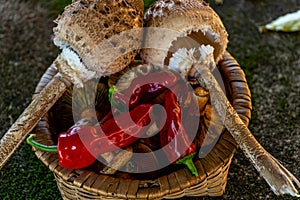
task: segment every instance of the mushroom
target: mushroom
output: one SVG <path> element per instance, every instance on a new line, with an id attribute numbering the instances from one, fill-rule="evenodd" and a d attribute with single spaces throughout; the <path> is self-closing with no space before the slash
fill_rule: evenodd
<path id="1" fill-rule="evenodd" d="M 298 192 L 293 183 L 300 188 L 300 183 L 294 175 L 290 172 L 264 149 L 254 137 L 238 115 L 227 99 L 224 93 L 211 73 L 222 56 L 227 46 L 227 33 L 220 19 L 217 15 L 205 2 L 197 0 L 159 0 L 149 9 L 145 16 L 145 23 L 149 27 L 146 33 L 142 58 L 148 63 L 163 67 L 167 67 L 180 73 L 183 78 L 187 80 L 189 76 L 195 79 L 205 88 L 209 91 L 211 104 L 218 115 L 223 121 L 225 126 L 234 138 L 246 156 L 270 186 L 273 191 L 276 195 L 291 194 L 289 195 L 300 197 Z"/>
<path id="2" fill-rule="evenodd" d="M 210 6 L 206 2 L 199 0 L 158 0 L 149 8 L 145 14 L 145 21 L 146 31 L 143 48 L 141 52 L 141 56 L 146 62 L 150 62 L 155 65 L 159 65 L 164 64 L 168 65 L 171 54 L 175 52 L 179 48 L 183 46 L 188 49 L 200 46 L 200 44 L 209 44 L 214 47 L 214 56 L 216 64 L 221 59 L 226 49 L 228 41 L 227 37 L 228 35 L 220 18 Z"/>
<path id="3" fill-rule="evenodd" d="M 9 158 L 42 117 L 60 97 L 68 87 L 73 84 L 78 87 L 82 87 L 83 83 L 91 79 L 109 75 L 118 72 L 127 66 L 133 59 L 140 48 L 142 39 L 143 15 L 143 0 L 117 0 L 113 1 L 109 0 L 78 0 L 72 2 L 56 20 L 57 25 L 54 29 L 54 43 L 62 49 L 62 51 L 53 64 L 59 71 L 51 81 L 30 104 L 6 133 L 0 141 L 0 170 Z"/>
<path id="4" fill-rule="evenodd" d="M 142 15 L 143 13 L 138 2 L 143 2 L 134 0 L 135 4 L 129 4 L 126 0 L 110 1 L 109 0 L 103 1 L 81 1 L 74 2 L 66 8 L 62 15 L 58 17 L 56 21 L 57 25 L 54 29 L 54 44 L 58 46 L 62 49 L 61 58 L 69 64 L 73 71 L 79 70 L 78 72 L 79 76 L 84 75 L 77 82 L 94 77 L 108 76 L 120 71 L 128 65 L 134 58 L 140 48 L 141 42 L 141 36 L 142 32 L 138 28 L 142 27 L 143 23 Z"/>

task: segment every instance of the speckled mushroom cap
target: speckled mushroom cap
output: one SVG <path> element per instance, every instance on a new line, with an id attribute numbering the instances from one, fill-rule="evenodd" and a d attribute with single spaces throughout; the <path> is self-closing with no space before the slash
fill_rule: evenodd
<path id="1" fill-rule="evenodd" d="M 134 58 L 140 48 L 142 40 L 142 32 L 140 28 L 143 26 L 143 0 L 133 0 L 77 0 L 65 8 L 64 12 L 56 20 L 57 25 L 54 29 L 54 43 L 61 48 L 69 48 L 79 56 L 81 62 L 90 70 L 97 72 L 98 77 L 105 76 L 118 72 L 128 65 Z"/>
<path id="2" fill-rule="evenodd" d="M 198 47 L 202 44 L 208 44 L 214 47 L 214 58 L 217 63 L 222 57 L 227 47 L 228 39 L 228 35 L 224 26 L 220 18 L 217 14 L 206 2 L 199 0 L 158 0 L 149 8 L 145 14 L 145 26 L 149 28 L 141 55 L 146 62 L 150 62 L 154 64 L 166 64 L 166 57 L 170 56 L 170 52 L 174 52 L 179 48 L 189 48 Z M 156 30 L 152 29 L 156 26 Z"/>

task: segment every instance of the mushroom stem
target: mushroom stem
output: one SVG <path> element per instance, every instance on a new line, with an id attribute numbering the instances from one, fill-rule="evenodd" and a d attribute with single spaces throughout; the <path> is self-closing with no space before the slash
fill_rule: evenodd
<path id="1" fill-rule="evenodd" d="M 44 115 L 54 104 L 61 96 L 71 84 L 70 80 L 66 80 L 60 73 L 57 73 L 52 79 L 45 87 L 38 96 L 36 96 L 26 109 L 23 112 L 1 139 L 0 144 L 0 170 L 8 160 L 37 124 L 38 122 Z M 59 65 L 58 60 L 56 60 L 55 67 L 58 63 Z M 60 64 L 66 65 L 65 62 Z"/>
<path id="2" fill-rule="evenodd" d="M 245 155 L 251 162 L 260 174 L 266 181 L 276 195 L 291 194 L 289 195 L 300 197 L 297 190 L 293 184 L 293 181 L 300 189 L 300 183 L 294 175 L 290 172 L 262 147 L 252 134 L 245 124 L 242 121 L 220 88 L 217 82 L 207 67 L 200 66 L 196 63 L 194 66 L 196 70 L 194 75 L 205 88 L 209 90 L 211 97 L 212 104 L 214 108 L 220 117 L 224 117 L 224 124 L 225 126 L 234 138 Z"/>
<path id="3" fill-rule="evenodd" d="M 293 196 L 300 197 L 299 193 L 293 183 L 294 182 L 299 189 L 300 187 L 300 183 L 294 175 L 290 172 L 263 148 L 240 118 L 226 97 L 215 78 L 211 72 L 216 66 L 213 56 L 214 49 L 209 45 L 201 45 L 199 49 L 200 57 L 198 61 L 194 56 L 195 49 L 188 50 L 184 48 L 178 49 L 170 60 L 169 68 L 178 71 L 183 78 L 185 78 L 189 76 L 197 79 L 201 85 L 209 91 L 210 95 L 211 104 L 217 114 L 223 121 L 224 125 L 236 141 L 243 152 L 260 174 L 266 181 L 276 195 L 289 194 Z"/>
<path id="4" fill-rule="evenodd" d="M 205 57 L 201 57 L 202 61 L 194 63 L 190 71 L 189 75 L 196 78 L 202 86 L 209 90 L 213 107 L 219 116 L 224 119 L 224 124 L 225 126 L 234 138 L 243 152 L 260 174 L 266 181 L 276 195 L 289 194 L 293 196 L 300 197 L 300 196 L 293 182 L 300 188 L 300 183 L 294 175 L 290 172 L 262 147 L 252 134 L 250 131 L 240 118 L 228 100 L 208 67 L 215 64 L 212 55 L 209 54 Z M 203 65 L 203 63 L 209 63 L 209 65 Z M 204 58 L 207 62 L 203 62 Z"/>

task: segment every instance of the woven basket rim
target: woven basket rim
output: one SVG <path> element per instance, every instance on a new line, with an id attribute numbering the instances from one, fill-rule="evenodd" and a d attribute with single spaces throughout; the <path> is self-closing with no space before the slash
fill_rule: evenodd
<path id="1" fill-rule="evenodd" d="M 84 169 L 76 170 L 62 168 L 58 163 L 57 153 L 43 152 L 33 148 L 37 157 L 54 173 L 57 180 L 69 185 L 69 187 L 76 188 L 76 192 L 80 188 L 85 193 L 97 194 L 103 196 L 123 198 L 144 198 L 144 197 L 157 199 L 164 198 L 177 198 L 184 195 L 191 196 L 202 196 L 200 186 L 204 181 L 208 181 L 206 188 L 212 187 L 214 183 L 222 190 L 216 189 L 216 193 L 211 192 L 210 194 L 208 189 L 202 194 L 212 196 L 218 196 L 222 195 L 225 189 L 226 181 L 229 166 L 237 147 L 236 143 L 226 129 L 213 149 L 207 156 L 196 161 L 195 164 L 200 175 L 197 177 L 191 176 L 186 169 L 180 169 L 165 176 L 156 178 L 156 182 L 160 183 L 161 188 L 137 188 L 135 179 L 131 183 L 135 192 L 125 191 L 126 194 L 121 193 L 111 192 L 108 188 L 103 186 L 108 184 L 129 185 L 128 180 L 123 180 L 119 178 L 110 177 L 109 175 L 99 174 Z M 225 52 L 222 60 L 218 64 L 218 68 L 226 85 L 226 91 L 229 95 L 229 99 L 239 115 L 247 126 L 250 120 L 252 107 L 251 102 L 251 96 L 244 73 L 240 66 L 229 52 Z M 45 144 L 53 144 L 51 137 L 51 131 L 48 122 L 48 114 L 43 117 L 33 132 L 37 134 L 37 138 Z M 38 95 L 41 90 L 52 78 L 57 72 L 52 64 L 42 77 L 36 88 L 35 95 Z M 173 178 L 177 185 L 173 187 L 169 183 L 169 186 L 162 186 Z M 224 180 L 213 181 L 221 173 Z M 59 188 L 62 194 L 65 192 Z M 148 189 L 150 191 L 144 191 Z"/>

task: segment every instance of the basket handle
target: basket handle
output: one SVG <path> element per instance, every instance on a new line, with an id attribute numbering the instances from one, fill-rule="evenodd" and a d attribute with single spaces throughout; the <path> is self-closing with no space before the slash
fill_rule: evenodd
<path id="1" fill-rule="evenodd" d="M 23 112 L 11 127 L 5 134 L 2 138 L 0 142 L 0 170 L 5 164 L 31 131 L 32 131 L 39 121 L 62 95 L 66 90 L 70 83 L 64 79 L 60 73 L 57 73 L 53 78 L 44 88 L 33 100 L 29 105 Z"/>

